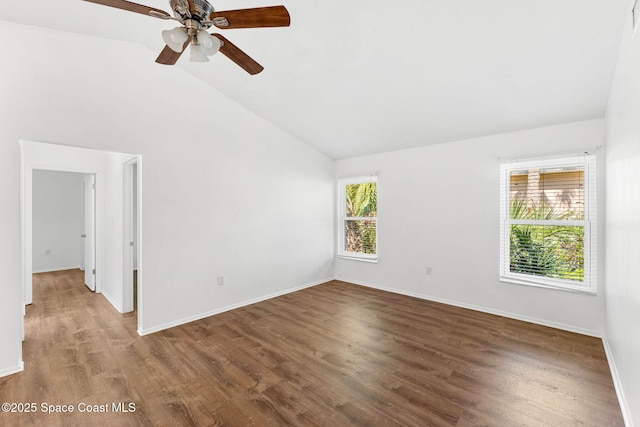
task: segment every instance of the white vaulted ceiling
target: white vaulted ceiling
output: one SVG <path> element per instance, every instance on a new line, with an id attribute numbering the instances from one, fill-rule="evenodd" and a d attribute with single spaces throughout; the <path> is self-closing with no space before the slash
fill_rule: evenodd
<path id="1" fill-rule="evenodd" d="M 184 55 L 177 65 L 272 123 L 333 158 L 343 158 L 600 117 L 604 115 L 624 19 L 630 19 L 629 0 L 406 0 L 401 2 L 317 0 L 209 0 L 217 10 L 224 10 L 284 4 L 291 14 L 292 27 L 219 31 L 264 66 L 264 72 L 251 77 L 222 55 L 216 55 L 209 64 L 191 64 Z M 139 43 L 159 53 L 164 45 L 159 31 L 176 26 L 171 22 L 77 0 L 33 0 L 5 2 L 0 10 L 2 20 Z M 140 0 L 136 2 L 169 11 L 168 0 Z"/>

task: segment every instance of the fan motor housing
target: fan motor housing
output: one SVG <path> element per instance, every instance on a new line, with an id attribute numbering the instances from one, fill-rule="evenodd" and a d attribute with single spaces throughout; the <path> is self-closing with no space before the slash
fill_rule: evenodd
<path id="1" fill-rule="evenodd" d="M 188 0 L 170 0 L 170 5 L 175 17 L 180 20 L 193 19 L 200 21 L 209 21 L 211 13 L 215 11 L 212 5 L 205 0 L 192 0 L 194 5 L 195 11 L 190 13 Z"/>

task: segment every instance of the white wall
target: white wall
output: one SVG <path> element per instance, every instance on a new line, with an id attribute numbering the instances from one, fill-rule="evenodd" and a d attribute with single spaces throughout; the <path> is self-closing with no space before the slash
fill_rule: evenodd
<path id="1" fill-rule="evenodd" d="M 79 268 L 81 263 L 81 238 L 83 219 L 82 192 L 82 174 L 36 170 L 33 173 L 33 262 L 32 266 L 33 272 L 43 272 Z"/>
<path id="2" fill-rule="evenodd" d="M 336 177 L 344 177 L 370 174 L 378 171 L 378 228 L 379 262 L 375 264 L 343 259 L 336 260 L 336 278 L 417 296 L 466 306 L 594 335 L 602 335 L 604 331 L 604 281 L 599 276 L 597 296 L 499 282 L 499 158 L 508 159 L 528 158 L 565 153 L 578 153 L 604 144 L 605 132 L 603 119 L 525 131 L 338 161 L 336 165 Z M 603 200 L 603 173 L 599 173 L 599 201 Z M 426 275 L 426 266 L 432 268 L 432 275 Z M 600 260 L 603 266 L 603 253 L 601 249 Z M 604 165 L 600 154 L 599 167 Z"/>
<path id="3" fill-rule="evenodd" d="M 617 66 L 607 111 L 607 207 L 607 238 L 606 242 L 607 258 L 607 343 L 610 357 L 614 364 L 614 374 L 619 386 L 619 394 L 624 404 L 628 425 L 640 425 L 640 334 L 638 329 L 640 325 L 640 112 L 640 32 L 632 38 L 631 17 L 629 13 L 621 41 Z"/>
<path id="4" fill-rule="evenodd" d="M 176 67 L 155 65 L 157 53 L 136 45 L 0 22 L 0 36 L 13 41 L 4 49 L 0 71 L 0 219 L 0 325 L 0 375 L 19 369 L 21 354 L 20 333 L 19 184 L 19 139 L 54 142 L 119 152 L 143 155 L 141 190 L 142 236 L 141 276 L 142 333 L 148 332 L 251 301 L 333 278 L 333 162 Z M 216 286 L 216 278 L 223 274 L 225 285 Z M 246 84 L 250 87 L 253 77 L 248 74 Z"/>

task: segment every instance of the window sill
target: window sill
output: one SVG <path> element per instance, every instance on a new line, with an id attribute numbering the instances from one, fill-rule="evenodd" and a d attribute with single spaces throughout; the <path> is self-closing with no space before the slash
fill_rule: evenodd
<path id="1" fill-rule="evenodd" d="M 583 287 L 560 284 L 547 283 L 531 280 L 523 279 L 515 277 L 505 276 L 500 276 L 500 281 L 506 283 L 536 287 L 563 291 L 590 295 L 597 296 L 597 292 L 596 290 Z"/>
<path id="2" fill-rule="evenodd" d="M 364 257 L 345 255 L 337 255 L 337 257 L 342 259 L 349 260 L 364 262 L 369 263 L 377 263 L 379 258 L 375 257 Z"/>

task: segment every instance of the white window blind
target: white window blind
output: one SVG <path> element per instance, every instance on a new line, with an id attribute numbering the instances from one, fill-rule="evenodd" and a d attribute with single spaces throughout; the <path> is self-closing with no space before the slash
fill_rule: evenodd
<path id="1" fill-rule="evenodd" d="M 374 175 L 366 177 L 339 179 L 338 186 L 338 256 L 369 261 L 377 261 L 377 179 Z"/>
<path id="2" fill-rule="evenodd" d="M 596 164 L 594 155 L 586 154 L 580 156 L 548 158 L 501 164 L 500 213 L 501 217 L 500 246 L 500 280 L 517 283 L 568 289 L 595 293 L 597 278 L 596 261 Z"/>

